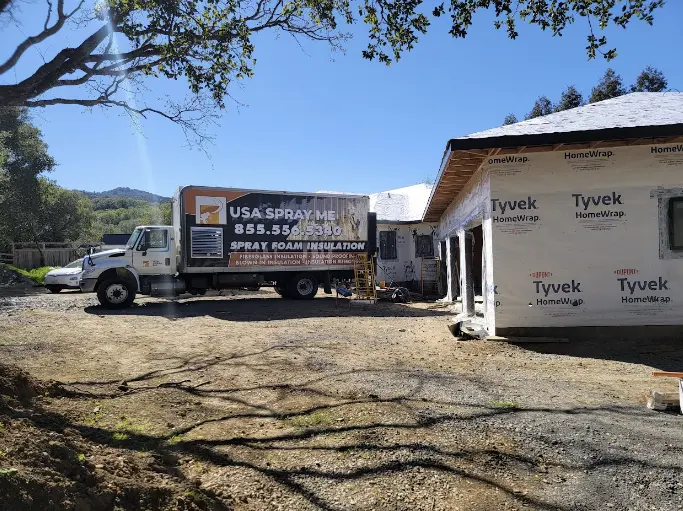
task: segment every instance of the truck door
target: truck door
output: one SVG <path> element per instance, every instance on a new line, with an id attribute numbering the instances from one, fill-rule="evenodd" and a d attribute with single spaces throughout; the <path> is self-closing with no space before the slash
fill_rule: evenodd
<path id="1" fill-rule="evenodd" d="M 146 228 L 137 245 L 134 255 L 134 266 L 140 275 L 145 275 L 174 274 L 176 270 L 175 267 L 175 256 L 172 252 L 171 248 L 172 244 L 171 235 L 168 228 L 160 227 L 150 227 Z"/>

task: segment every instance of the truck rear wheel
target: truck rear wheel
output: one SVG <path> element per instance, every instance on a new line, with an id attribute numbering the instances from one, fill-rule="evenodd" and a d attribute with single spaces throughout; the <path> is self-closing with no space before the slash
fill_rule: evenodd
<path id="1" fill-rule="evenodd" d="M 318 280 L 312 274 L 304 273 L 295 275 L 289 282 L 286 289 L 290 297 L 297 299 L 313 299 L 317 293 L 318 289 Z"/>
<path id="2" fill-rule="evenodd" d="M 97 291 L 98 299 L 101 305 L 105 308 L 114 310 L 127 308 L 131 306 L 135 298 L 136 294 L 135 285 L 128 281 L 119 277 L 114 277 L 99 284 Z"/>
<path id="3" fill-rule="evenodd" d="M 290 298 L 289 293 L 287 287 L 287 282 L 276 282 L 278 283 L 274 286 L 274 290 L 283 298 Z"/>

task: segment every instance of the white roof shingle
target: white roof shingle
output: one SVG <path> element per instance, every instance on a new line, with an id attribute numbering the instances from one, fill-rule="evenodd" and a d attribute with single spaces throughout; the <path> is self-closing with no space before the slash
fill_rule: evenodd
<path id="1" fill-rule="evenodd" d="M 370 195 L 370 211 L 376 212 L 378 221 L 389 222 L 421 222 L 423 212 L 429 199 L 433 186 L 425 183 L 420 183 L 412 186 L 371 194 Z"/>
<path id="2" fill-rule="evenodd" d="M 424 183 L 420 183 L 415 185 L 371 194 L 351 194 L 347 192 L 343 192 L 320 190 L 315 193 L 323 193 L 345 195 L 369 195 L 370 199 L 370 211 L 377 213 L 377 221 L 388 222 L 421 222 L 423 212 L 429 199 L 432 189 L 432 185 Z"/>
<path id="3" fill-rule="evenodd" d="M 616 128 L 623 128 L 677 124 L 683 124 L 683 92 L 662 92 L 656 93 L 640 92 L 633 93 L 533 119 L 470 134 L 455 140 L 509 136 L 535 135 Z"/>

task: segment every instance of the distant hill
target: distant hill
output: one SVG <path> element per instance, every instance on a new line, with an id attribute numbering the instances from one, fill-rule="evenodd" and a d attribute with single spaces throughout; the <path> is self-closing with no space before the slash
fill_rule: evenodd
<path id="1" fill-rule="evenodd" d="M 166 202 L 170 202 L 171 198 L 158 195 L 148 192 L 136 189 L 132 189 L 127 187 L 117 187 L 117 188 L 101 192 L 96 192 L 80 191 L 90 199 L 103 198 L 126 198 L 130 199 L 141 200 L 152 203 Z"/>

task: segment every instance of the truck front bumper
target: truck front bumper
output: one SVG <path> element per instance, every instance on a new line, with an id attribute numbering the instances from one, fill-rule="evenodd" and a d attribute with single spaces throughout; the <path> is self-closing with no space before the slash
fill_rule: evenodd
<path id="1" fill-rule="evenodd" d="M 81 279 L 79 282 L 79 287 L 83 293 L 90 293 L 94 292 L 97 283 L 97 279 L 95 278 L 91 278 L 93 279 Z"/>

